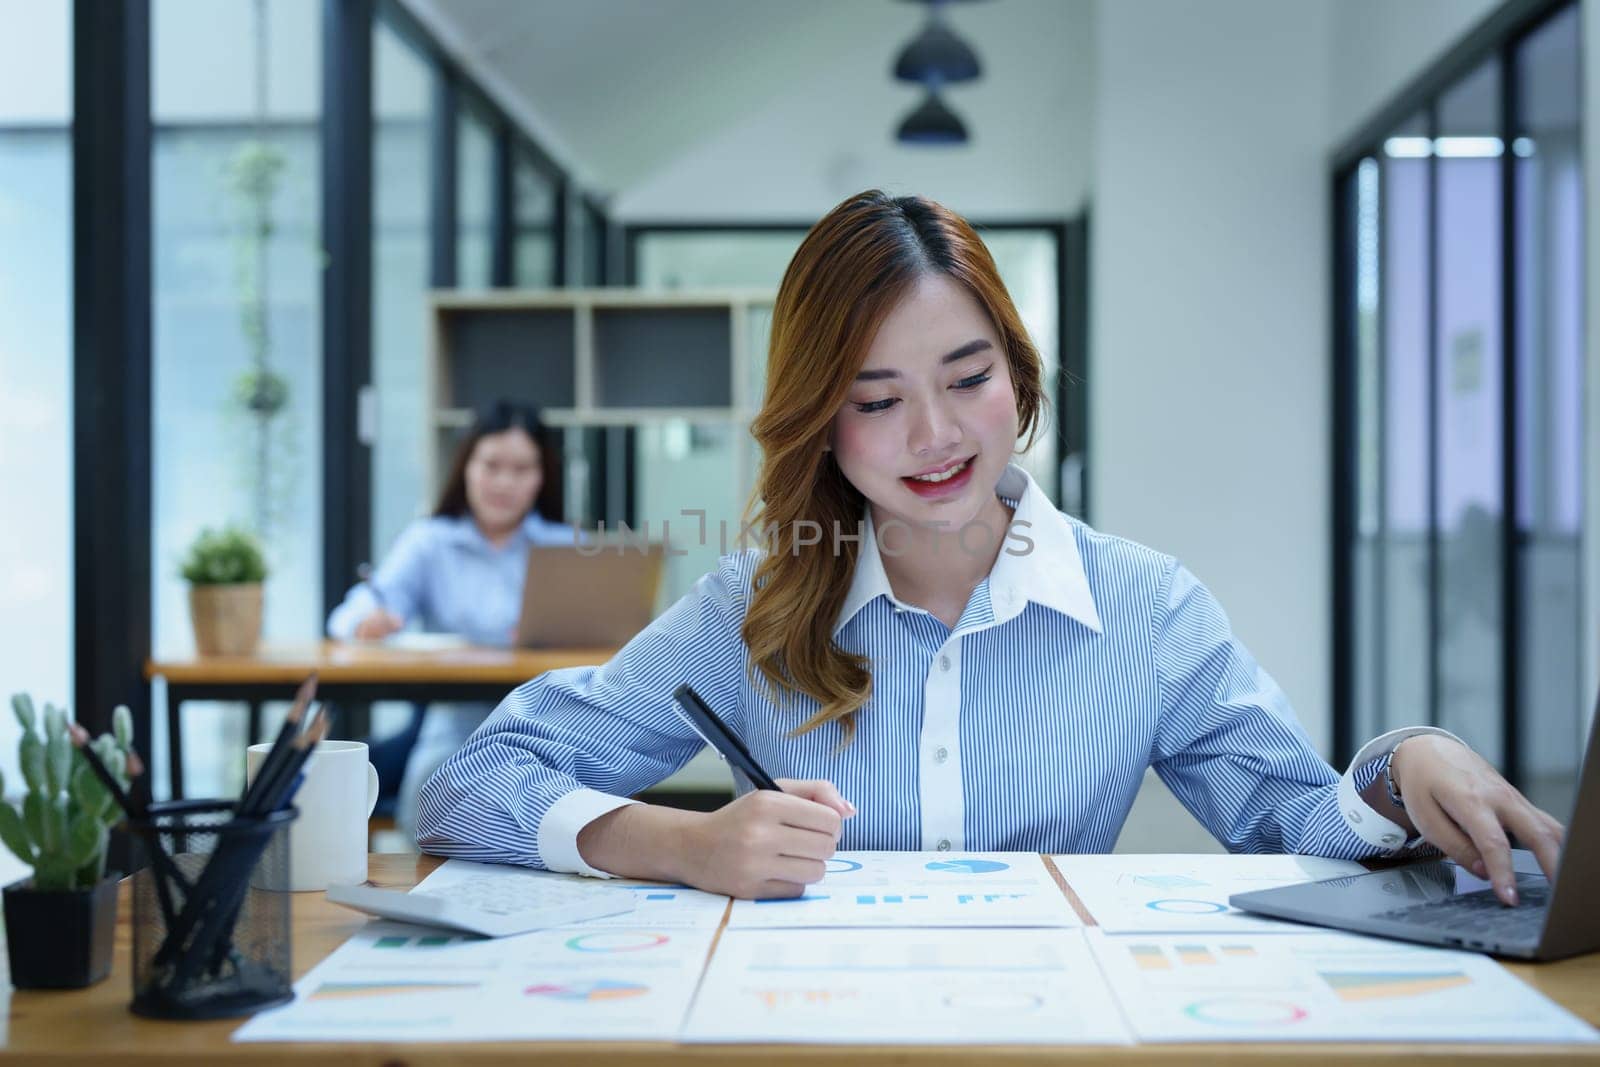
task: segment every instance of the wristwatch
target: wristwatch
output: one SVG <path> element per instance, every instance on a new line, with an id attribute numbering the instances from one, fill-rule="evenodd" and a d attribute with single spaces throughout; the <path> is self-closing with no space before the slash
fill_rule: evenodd
<path id="1" fill-rule="evenodd" d="M 1371 740 L 1361 747 L 1338 782 L 1337 793 L 1340 811 L 1349 830 L 1368 845 L 1392 855 L 1418 844 L 1424 839 L 1421 834 L 1409 835 L 1403 827 L 1384 816 L 1357 794 L 1354 779 L 1356 769 L 1378 762 L 1385 776 L 1390 798 L 1397 804 L 1401 803 L 1399 792 L 1394 788 L 1392 778 L 1387 775 L 1390 760 L 1399 743 L 1411 737 L 1429 734 L 1443 736 L 1459 742 L 1459 738 L 1447 731 L 1436 727 L 1407 727 L 1390 731 Z"/>
<path id="2" fill-rule="evenodd" d="M 1392 761 L 1395 750 L 1392 750 L 1383 757 L 1381 769 L 1382 776 L 1384 781 L 1388 798 L 1395 807 L 1405 810 L 1405 804 L 1392 776 Z"/>

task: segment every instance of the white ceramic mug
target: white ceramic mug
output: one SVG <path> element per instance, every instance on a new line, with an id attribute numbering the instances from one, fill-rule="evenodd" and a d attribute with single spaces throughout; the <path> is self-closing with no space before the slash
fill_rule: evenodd
<path id="1" fill-rule="evenodd" d="M 304 767 L 305 779 L 290 803 L 300 812 L 288 830 L 291 891 L 326 890 L 329 886 L 359 884 L 367 880 L 368 820 L 379 794 L 377 771 L 367 759 L 368 747 L 364 742 L 335 740 L 319 742 Z M 247 779 L 252 781 L 271 748 L 270 742 L 250 746 L 247 751 Z"/>

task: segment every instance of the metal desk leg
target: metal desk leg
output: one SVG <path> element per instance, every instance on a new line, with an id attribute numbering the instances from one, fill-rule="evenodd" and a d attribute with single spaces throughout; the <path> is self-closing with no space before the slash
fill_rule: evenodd
<path id="1" fill-rule="evenodd" d="M 183 699 L 181 694 L 175 694 L 169 685 L 167 701 L 167 719 L 170 797 L 175 800 L 184 798 L 181 712 Z"/>
<path id="2" fill-rule="evenodd" d="M 260 701 L 252 700 L 248 702 L 247 746 L 262 742 L 261 731 L 262 705 Z"/>

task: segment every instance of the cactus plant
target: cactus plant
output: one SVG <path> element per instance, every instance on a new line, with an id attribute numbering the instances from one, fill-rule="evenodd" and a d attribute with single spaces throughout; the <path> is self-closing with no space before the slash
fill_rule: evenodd
<path id="1" fill-rule="evenodd" d="M 33 884 L 39 890 L 70 890 L 92 888 L 103 878 L 109 828 L 124 817 L 112 796 L 70 741 L 67 711 L 46 703 L 41 724 L 28 694 L 15 694 L 11 705 L 22 728 L 20 763 L 27 790 L 19 809 L 8 800 L 0 799 L 0 841 L 34 871 Z M 128 787 L 132 733 L 131 713 L 126 706 L 118 706 L 113 715 L 113 731 L 89 743 L 124 790 Z M 0 774 L 0 798 L 4 796 L 4 777 Z"/>

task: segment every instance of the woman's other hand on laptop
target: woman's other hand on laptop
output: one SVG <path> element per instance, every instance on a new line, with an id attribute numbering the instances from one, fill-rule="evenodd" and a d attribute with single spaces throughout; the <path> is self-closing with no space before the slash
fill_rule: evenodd
<path id="1" fill-rule="evenodd" d="M 1490 881 L 1499 900 L 1515 906 L 1517 897 L 1509 833 L 1534 854 L 1547 878 L 1554 880 L 1565 832 L 1562 824 L 1533 805 L 1478 754 L 1452 739 L 1426 734 L 1404 740 L 1393 752 L 1390 771 L 1414 830 L 1462 866 Z"/>
<path id="2" fill-rule="evenodd" d="M 381 608 L 375 610 L 362 619 L 357 625 L 354 634 L 358 640 L 367 641 L 380 640 L 403 628 L 404 620 Z"/>

